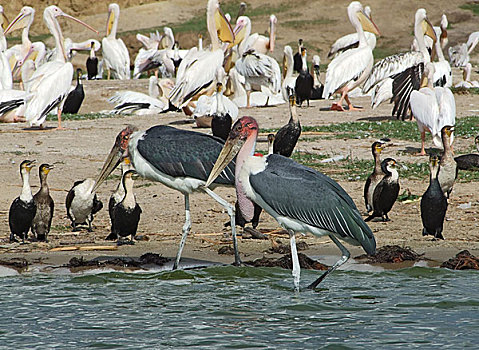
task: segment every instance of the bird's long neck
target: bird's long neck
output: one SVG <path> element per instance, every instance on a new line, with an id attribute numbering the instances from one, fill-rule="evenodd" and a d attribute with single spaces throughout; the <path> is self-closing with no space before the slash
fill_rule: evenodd
<path id="1" fill-rule="evenodd" d="M 449 159 L 453 157 L 453 156 L 450 143 L 450 137 L 445 133 L 443 133 L 442 138 L 444 151 L 442 156 L 441 161 Z"/>
<path id="2" fill-rule="evenodd" d="M 351 24 L 352 23 L 356 30 L 359 38 L 359 47 L 369 46 L 368 45 L 367 40 L 363 29 L 361 24 L 356 14 L 357 13 L 354 13 L 348 17 L 350 17 Z"/>
<path id="3" fill-rule="evenodd" d="M 313 84 L 315 87 L 320 85 L 319 74 L 320 76 L 319 68 L 316 68 L 314 65 L 313 70 Z"/>
<path id="4" fill-rule="evenodd" d="M 437 42 L 436 40 L 435 47 L 436 53 L 438 57 L 438 61 L 440 62 L 445 61 L 445 59 L 441 46 L 441 42 L 439 39 Z"/>
<path id="5" fill-rule="evenodd" d="M 33 200 L 31 189 L 29 182 L 29 177 L 30 175 L 28 171 L 26 171 L 21 173 L 22 180 L 23 182 L 22 191 L 20 197 L 21 200 L 25 202 L 29 202 Z"/>
<path id="6" fill-rule="evenodd" d="M 380 173 L 382 172 L 380 156 L 379 152 L 375 151 L 374 150 L 373 154 L 375 162 L 375 171 L 376 173 Z"/>
<path id="7" fill-rule="evenodd" d="M 94 48 L 91 48 L 90 53 L 90 58 L 92 58 L 92 59 L 96 57 Z"/>
<path id="8" fill-rule="evenodd" d="M 42 174 L 40 178 L 41 187 L 40 190 L 43 193 L 49 194 L 49 189 L 47 181 L 47 175 L 43 173 Z"/>
<path id="9" fill-rule="evenodd" d="M 286 55 L 287 68 L 286 72 L 285 77 L 292 77 L 293 73 L 293 58 L 292 53 L 291 55 L 289 51 Z"/>
<path id="10" fill-rule="evenodd" d="M 248 21 L 245 26 L 245 32 L 244 37 L 239 46 L 238 47 L 238 51 L 239 55 L 241 55 L 245 52 L 247 48 L 246 46 L 248 39 L 251 34 L 251 23 L 252 22 Z"/>
<path id="11" fill-rule="evenodd" d="M 44 16 L 44 20 L 48 28 L 54 37 L 56 50 L 56 55 L 55 60 L 63 62 L 66 62 L 65 58 L 66 54 L 64 47 L 64 41 L 61 29 L 57 20 L 53 17 L 51 17 L 47 15 L 48 16 Z"/>
<path id="12" fill-rule="evenodd" d="M 199 37 L 198 42 L 198 51 L 203 51 L 203 42 L 202 37 Z"/>
<path id="13" fill-rule="evenodd" d="M 22 31 L 22 45 L 24 49 L 24 50 L 29 51 L 27 50 L 31 47 L 32 43 L 29 38 L 29 30 L 31 23 L 29 23 Z"/>
<path id="14" fill-rule="evenodd" d="M 433 183 L 436 179 L 437 181 L 437 176 L 439 168 L 439 166 L 435 165 L 437 166 L 431 166 L 430 169 L 430 183 Z"/>
<path id="15" fill-rule="evenodd" d="M 154 98 L 158 98 L 159 95 L 160 97 L 160 89 L 156 80 L 154 79 L 150 79 L 149 84 L 149 95 Z"/>
<path id="16" fill-rule="evenodd" d="M 240 175 L 241 169 L 249 158 L 253 156 L 255 148 L 257 133 L 256 131 L 250 135 L 238 153 L 236 160 L 235 173 L 235 184 L 238 203 L 240 210 L 242 215 L 248 222 L 251 221 L 254 215 L 254 205 L 252 201 L 247 197 L 240 179 Z"/>
<path id="17" fill-rule="evenodd" d="M 210 36 L 212 47 L 212 51 L 214 51 L 220 48 L 220 44 L 219 39 L 217 34 L 217 30 L 214 17 L 218 2 L 214 0 L 210 0 L 208 3 L 207 14 L 207 28 Z"/>
<path id="18" fill-rule="evenodd" d="M 307 72 L 307 63 L 306 54 L 305 54 L 301 56 L 302 60 L 302 70 L 305 72 Z"/>
<path id="19" fill-rule="evenodd" d="M 414 29 L 414 34 L 418 44 L 419 50 L 423 55 L 425 62 L 430 62 L 431 58 L 425 44 L 424 35 L 421 24 L 421 21 L 416 21 Z"/>
<path id="20" fill-rule="evenodd" d="M 125 195 L 122 201 L 124 207 L 132 209 L 136 206 L 136 202 L 135 197 L 133 191 L 133 182 L 134 181 L 130 180 L 124 182 L 124 189 Z"/>

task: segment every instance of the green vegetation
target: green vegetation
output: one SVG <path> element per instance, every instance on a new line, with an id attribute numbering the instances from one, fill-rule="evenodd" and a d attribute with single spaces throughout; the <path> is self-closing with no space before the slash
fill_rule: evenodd
<path id="1" fill-rule="evenodd" d="M 398 53 L 400 51 L 396 48 L 391 46 L 379 46 L 381 47 L 375 46 L 377 47 L 373 50 L 373 54 L 375 61 L 376 61 L 380 60 L 384 58 Z"/>
<path id="2" fill-rule="evenodd" d="M 302 164 L 313 168 L 336 179 L 341 179 L 351 181 L 365 181 L 372 171 L 374 164 L 373 160 L 353 159 L 349 158 L 330 163 L 320 163 L 321 160 L 330 157 L 324 155 L 295 152 L 291 158 Z M 426 157 L 419 159 L 420 163 L 400 162 L 399 173 L 401 178 L 424 180 L 429 179 L 429 168 Z M 479 181 L 479 172 L 475 171 L 459 171 L 458 178 L 458 182 L 466 182 Z"/>
<path id="3" fill-rule="evenodd" d="M 479 94 L 479 88 L 467 88 L 461 87 L 455 88 L 457 87 L 450 87 L 451 91 L 455 94 Z"/>
<path id="4" fill-rule="evenodd" d="M 319 19 L 309 20 L 292 20 L 282 23 L 283 26 L 295 28 L 300 29 L 310 28 L 311 27 L 321 25 L 331 24 L 336 22 L 336 20 L 329 19 L 323 18 L 317 18 Z"/>
<path id="5" fill-rule="evenodd" d="M 395 120 L 386 120 L 375 122 L 351 122 L 318 126 L 303 126 L 302 130 L 306 132 L 320 132 L 326 134 L 319 136 L 323 139 L 333 138 L 342 139 L 387 138 L 420 142 L 420 133 L 418 132 L 416 122 L 411 122 Z M 456 123 L 455 133 L 456 137 L 466 137 L 464 138 L 475 137 L 479 132 L 479 116 L 469 116 L 457 120 Z M 261 129 L 260 132 L 269 133 L 277 132 L 277 129 Z"/>
<path id="6" fill-rule="evenodd" d="M 118 117 L 118 115 L 111 114 L 93 113 L 89 113 L 85 114 L 62 114 L 62 121 L 68 120 L 66 121 L 86 120 L 92 120 L 97 119 Z M 57 119 L 56 113 L 55 115 L 53 115 L 49 114 L 46 119 L 48 121 L 56 121 Z"/>
<path id="7" fill-rule="evenodd" d="M 458 7 L 465 10 L 469 10 L 473 12 L 474 15 L 479 15 L 479 3 L 475 2 L 471 2 L 464 4 Z"/>

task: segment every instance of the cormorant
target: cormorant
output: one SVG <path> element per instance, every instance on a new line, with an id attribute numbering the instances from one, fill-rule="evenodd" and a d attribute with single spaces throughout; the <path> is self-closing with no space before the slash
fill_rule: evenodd
<path id="1" fill-rule="evenodd" d="M 34 195 L 33 199 L 37 209 L 31 226 L 32 232 L 35 236 L 36 240 L 41 241 L 47 241 L 47 236 L 50 231 L 50 229 L 54 211 L 54 202 L 49 193 L 49 188 L 47 182 L 47 178 L 48 174 L 55 166 L 47 164 L 42 164 L 39 169 L 40 183 L 41 186 L 39 191 Z"/>
<path id="2" fill-rule="evenodd" d="M 73 231 L 77 231 L 77 226 L 81 224 L 88 224 L 88 231 L 91 232 L 92 228 L 93 215 L 95 214 L 103 208 L 103 204 L 97 197 L 96 192 L 91 192 L 96 182 L 92 179 L 89 178 L 81 181 L 76 181 L 68 193 L 66 199 L 66 205 L 67 215 L 71 222 Z"/>
<path id="3" fill-rule="evenodd" d="M 84 90 L 81 81 L 82 70 L 79 67 L 77 70 L 77 84 L 75 88 L 69 93 L 65 101 L 63 108 L 63 113 L 77 114 L 81 106 L 85 96 Z"/>
<path id="4" fill-rule="evenodd" d="M 381 141 L 376 141 L 371 145 L 371 149 L 375 164 L 373 172 L 369 176 L 365 184 L 364 191 L 364 197 L 366 209 L 368 213 L 374 210 L 373 203 L 373 197 L 374 191 L 377 185 L 381 180 L 385 174 L 381 167 L 380 153 L 384 148 L 384 143 Z"/>

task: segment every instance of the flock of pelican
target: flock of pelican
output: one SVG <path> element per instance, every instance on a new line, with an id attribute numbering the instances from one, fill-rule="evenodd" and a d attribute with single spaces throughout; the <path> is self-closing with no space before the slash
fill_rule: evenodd
<path id="1" fill-rule="evenodd" d="M 130 125 L 119 134 L 100 174 L 96 179 L 75 184 L 70 193 L 70 203 L 79 198 L 91 202 L 96 189 L 123 159 L 130 159 L 135 169 L 140 175 L 178 190 L 185 195 L 185 226 L 174 268 L 178 267 L 182 250 L 190 229 L 189 194 L 202 190 L 224 206 L 230 216 L 236 263 L 240 263 L 236 240 L 235 222 L 256 222 L 262 207 L 290 232 L 295 287 L 299 289 L 299 269 L 294 232 L 310 232 L 317 236 L 328 235 L 341 251 L 343 256 L 331 269 L 312 284 L 312 289 L 329 273 L 348 260 L 349 252 L 338 239 L 360 246 L 368 253 L 374 253 L 376 244 L 374 237 L 349 195 L 332 179 L 287 158 L 291 153 L 283 155 L 271 154 L 264 157 L 253 156 L 259 126 L 252 117 L 239 118 L 238 107 L 271 106 L 292 101 L 289 127 L 295 134 L 277 133 L 276 138 L 291 139 L 293 148 L 301 131 L 294 108 L 309 100 L 340 98 L 330 106 L 332 111 L 345 111 L 344 100 L 349 110 L 357 110 L 350 98 L 359 94 L 370 95 L 372 109 L 388 99 L 395 103 L 392 115 L 404 120 L 408 116 L 416 119 L 422 140 L 421 154 L 425 155 L 425 132 L 430 132 L 436 145 L 445 149 L 443 169 L 451 153 L 455 120 L 455 100 L 450 88 L 452 84 L 451 64 L 444 58 L 443 50 L 447 43 L 447 18 L 443 15 L 440 27 L 432 27 L 425 9 L 417 9 L 414 19 L 414 40 L 410 51 L 390 56 L 374 63 L 373 50 L 381 33 L 371 17 L 371 9 L 354 0 L 347 8 L 348 17 L 356 32 L 335 40 L 328 55 L 332 59 L 326 71 L 324 85 L 320 79 L 320 57 L 312 56 L 312 71 L 308 70 L 307 51 L 300 39 L 296 54 L 289 45 L 284 47 L 283 67 L 270 55 L 275 49 L 277 19 L 275 15 L 269 16 L 269 37 L 252 32 L 251 19 L 245 15 L 246 5 L 242 3 L 235 21 L 221 10 L 218 0 L 208 0 L 206 18 L 210 47 L 203 47 L 203 36 L 198 36 L 198 46 L 181 50 L 171 28 L 165 27 L 164 34 L 136 35 L 143 46 L 135 58 L 132 73 L 129 52 L 123 41 L 117 37 L 120 9 L 117 4 L 109 4 L 106 35 L 101 41 L 90 39 L 78 44 L 64 38 L 57 19 L 61 16 L 75 21 L 98 33 L 89 25 L 65 13 L 58 6 L 49 6 L 44 11 L 43 18 L 55 41 L 55 48 L 49 52 L 42 42 L 32 43 L 27 35 L 36 11 L 26 5 L 10 24 L 1 16 L 5 30 L 0 33 L 0 113 L 3 121 L 26 121 L 32 126 L 43 127 L 47 115 L 56 109 L 59 130 L 65 102 L 72 91 L 73 66 L 70 60 L 74 50 L 90 50 L 87 65 L 87 79 L 101 79 L 105 69 L 107 79 L 135 79 L 151 71 L 148 94 L 129 91 L 118 92 L 109 99 L 115 113 L 153 114 L 181 111 L 196 118 L 198 125 L 212 126 L 214 136 L 157 125 L 143 132 Z M 127 225 L 128 209 L 135 210 L 135 221 L 127 233 L 134 237 L 141 211 L 134 200 L 132 173 L 123 176 L 123 200 L 118 198 L 112 212 L 123 206 L 112 231 L 114 237 L 127 235 L 120 229 Z M 235 208 L 207 187 L 235 185 L 238 201 Z M 392 191 L 398 192 L 396 162 L 388 158 L 383 166 L 377 161 L 376 167 L 389 177 L 385 181 L 394 185 Z M 478 83 L 467 81 L 471 68 L 469 60 L 450 50 L 454 64 L 464 65 L 464 83 L 475 87 Z M 7 49 L 5 35 L 22 28 L 22 44 Z M 374 209 L 372 216 L 386 217 L 394 202 L 388 196 L 384 210 Z M 91 229 L 92 202 L 79 221 L 87 221 Z M 471 52 L 479 38 L 471 34 L 470 43 L 465 44 L 467 53 Z M 372 210 L 372 191 L 365 189 L 366 206 Z M 21 167 L 22 178 L 32 168 L 31 161 Z M 32 201 L 25 188 L 18 200 Z M 21 81 L 21 89 L 13 90 L 13 81 Z M 95 55 L 101 46 L 102 61 Z M 75 214 L 68 213 L 75 228 Z M 77 89 L 82 89 L 79 71 Z M 431 160 L 433 174 L 437 161 Z"/>

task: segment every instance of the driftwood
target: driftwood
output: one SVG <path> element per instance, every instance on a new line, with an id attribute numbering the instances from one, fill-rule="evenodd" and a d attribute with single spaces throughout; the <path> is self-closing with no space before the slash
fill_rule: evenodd
<path id="1" fill-rule="evenodd" d="M 442 268 L 446 268 L 454 270 L 461 270 L 472 269 L 479 270 L 479 258 L 473 256 L 468 250 L 464 250 L 460 252 L 454 257 L 442 263 L 440 267 Z"/>
<path id="2" fill-rule="evenodd" d="M 370 263 L 400 263 L 406 261 L 418 261 L 423 259 L 424 254 L 419 254 L 414 251 L 408 247 L 401 247 L 397 245 L 386 245 L 377 249 L 375 255 L 370 255 L 364 254 L 357 257 L 354 259 L 366 259 Z"/>
<path id="3" fill-rule="evenodd" d="M 70 246 L 56 247 L 49 250 L 49 251 L 53 252 L 64 251 L 74 251 L 78 250 L 85 251 L 108 250 L 117 250 L 118 248 L 117 246 L 107 245 L 102 245 L 100 246 Z"/>

